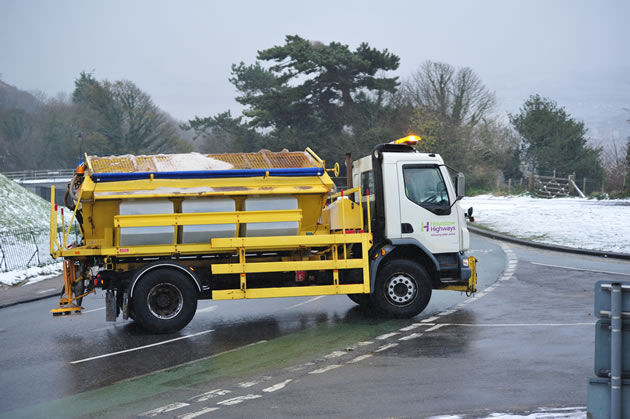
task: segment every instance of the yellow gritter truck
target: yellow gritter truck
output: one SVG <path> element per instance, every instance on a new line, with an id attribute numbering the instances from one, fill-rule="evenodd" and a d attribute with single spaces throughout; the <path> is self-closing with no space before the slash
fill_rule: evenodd
<path id="1" fill-rule="evenodd" d="M 308 147 L 304 152 L 269 152 L 202 155 L 198 153 L 146 156 L 86 156 L 68 186 L 64 204 L 69 208 L 81 231 L 81 242 L 69 244 L 69 229 L 64 220 L 61 240 L 57 233 L 58 206 L 51 197 L 51 255 L 64 258 L 65 291 L 53 315 L 81 313 L 81 299 L 101 287 L 105 292 L 107 321 L 130 317 L 151 333 L 169 333 L 185 327 L 195 315 L 198 299 L 222 300 L 346 294 L 355 302 L 392 317 L 413 317 L 427 306 L 433 289 L 476 292 L 475 258 L 465 255 L 470 242 L 464 214 L 457 201 L 463 196 L 464 176 L 458 173 L 454 184 L 439 155 L 416 152 L 413 144 L 420 139 L 414 136 L 377 146 L 372 154 L 352 163 L 348 190 L 338 190 L 327 172 L 340 170 L 338 165 L 326 170 L 325 163 Z"/>

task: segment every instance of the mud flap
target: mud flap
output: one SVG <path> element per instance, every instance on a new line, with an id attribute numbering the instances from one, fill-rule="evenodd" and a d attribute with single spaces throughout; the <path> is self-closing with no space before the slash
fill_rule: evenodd
<path id="1" fill-rule="evenodd" d="M 118 312 L 116 304 L 116 300 L 114 292 L 112 290 L 108 290 L 105 295 L 106 321 L 115 322 L 117 317 Z"/>
<path id="2" fill-rule="evenodd" d="M 129 318 L 129 309 L 128 293 L 127 291 L 123 294 L 122 305 L 122 316 L 125 321 Z"/>

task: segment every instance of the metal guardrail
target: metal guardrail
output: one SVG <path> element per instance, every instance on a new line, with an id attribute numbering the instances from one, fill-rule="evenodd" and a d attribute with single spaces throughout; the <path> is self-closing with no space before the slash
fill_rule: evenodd
<path id="1" fill-rule="evenodd" d="M 16 181 L 33 180 L 56 179 L 58 178 L 63 179 L 67 179 L 72 177 L 76 169 L 56 169 L 54 170 L 29 170 L 19 171 L 3 172 L 2 174 L 8 178 Z"/>
<path id="2" fill-rule="evenodd" d="M 22 230 L 0 231 L 0 271 L 4 272 L 36 266 L 46 265 L 54 262 L 49 253 L 49 229 L 24 229 Z M 75 242 L 81 241 L 81 239 L 78 227 L 75 225 L 71 231 L 74 236 Z M 61 229 L 57 233 L 61 241 L 63 239 Z"/>

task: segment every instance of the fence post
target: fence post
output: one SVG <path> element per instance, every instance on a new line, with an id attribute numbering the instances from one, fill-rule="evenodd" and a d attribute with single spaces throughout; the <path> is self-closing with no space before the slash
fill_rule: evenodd
<path id="1" fill-rule="evenodd" d="M 30 234 L 32 239 L 33 239 L 33 243 L 35 246 L 38 265 L 41 265 L 41 263 L 39 255 L 39 251 L 37 243 L 37 241 L 33 232 L 31 230 Z"/>
<path id="2" fill-rule="evenodd" d="M 534 174 L 530 172 L 528 186 L 528 190 L 530 193 L 534 193 L 534 188 L 535 184 L 534 179 Z"/>
<path id="3" fill-rule="evenodd" d="M 0 252 L 2 256 L 2 258 L 0 261 L 0 271 L 2 268 L 3 263 L 5 267 L 5 272 L 8 271 L 8 265 L 6 260 L 6 256 L 3 248 L 2 247 L 1 242 L 0 244 Z"/>
<path id="4" fill-rule="evenodd" d="M 511 177 L 508 181 L 508 193 L 511 193 L 511 187 L 512 181 Z"/>
<path id="5" fill-rule="evenodd" d="M 585 195 L 587 194 L 586 189 L 586 185 L 587 179 L 588 178 L 584 177 L 583 182 L 583 186 L 582 190 Z"/>
<path id="6" fill-rule="evenodd" d="M 574 188 L 575 175 L 574 174 L 568 176 L 569 182 L 569 193 L 570 195 L 574 194 L 575 191 Z"/>

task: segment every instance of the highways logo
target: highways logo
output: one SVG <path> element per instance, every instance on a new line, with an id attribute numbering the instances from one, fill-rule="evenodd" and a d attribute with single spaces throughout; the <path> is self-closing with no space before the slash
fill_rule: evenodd
<path id="1" fill-rule="evenodd" d="M 430 233 L 431 236 L 451 236 L 456 234 L 456 221 L 443 221 L 441 222 L 421 222 L 421 232 L 425 232 Z"/>

